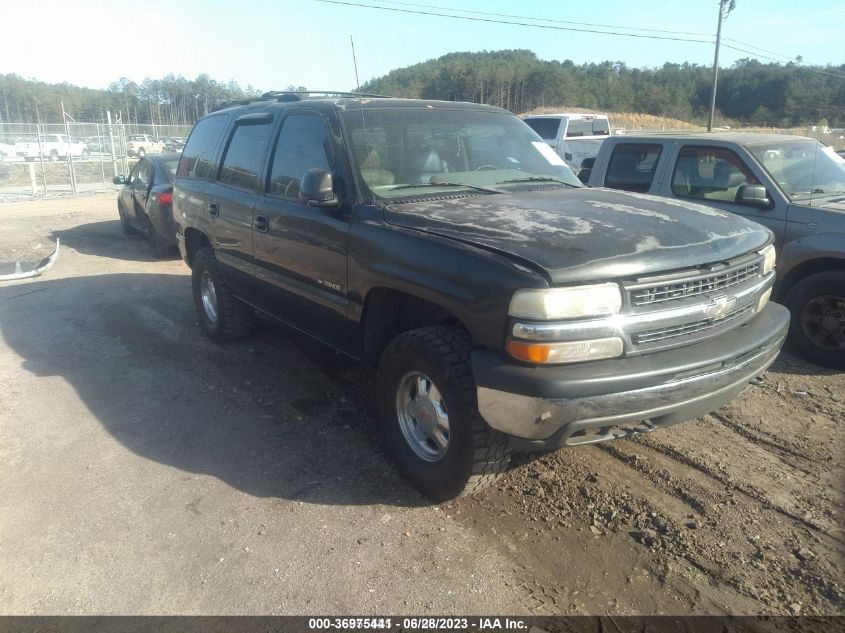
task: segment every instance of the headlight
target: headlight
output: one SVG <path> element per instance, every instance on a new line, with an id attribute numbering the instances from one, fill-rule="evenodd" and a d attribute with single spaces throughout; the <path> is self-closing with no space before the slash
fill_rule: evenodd
<path id="1" fill-rule="evenodd" d="M 622 296 L 618 285 L 610 283 L 562 288 L 516 290 L 512 298 L 508 315 L 515 317 L 542 320 L 564 319 L 582 317 L 591 317 L 611 315 L 618 313 L 622 304 Z"/>
<path id="2" fill-rule="evenodd" d="M 774 270 L 777 256 L 775 246 L 771 244 L 758 253 L 764 256 L 763 269 L 763 276 L 767 275 Z"/>

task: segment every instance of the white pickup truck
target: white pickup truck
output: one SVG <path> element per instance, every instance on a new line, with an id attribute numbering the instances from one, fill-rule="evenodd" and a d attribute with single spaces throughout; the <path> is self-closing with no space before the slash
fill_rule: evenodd
<path id="1" fill-rule="evenodd" d="M 128 137 L 126 146 L 128 155 L 131 156 L 143 157 L 148 154 L 164 153 L 165 149 L 165 143 L 155 140 L 152 136 L 145 134 L 135 134 Z"/>
<path id="2" fill-rule="evenodd" d="M 15 154 L 29 161 L 37 160 L 40 155 L 49 160 L 67 159 L 68 156 L 85 159 L 89 154 L 86 143 L 80 139 L 63 134 L 42 134 L 40 138 L 40 145 L 38 137 L 18 140 L 15 144 Z"/>
<path id="3" fill-rule="evenodd" d="M 524 121 L 548 143 L 576 174 L 581 170 L 585 159 L 595 158 L 603 141 L 610 136 L 609 120 L 606 115 L 574 113 L 560 113 L 556 114 L 531 115 L 524 117 Z"/>

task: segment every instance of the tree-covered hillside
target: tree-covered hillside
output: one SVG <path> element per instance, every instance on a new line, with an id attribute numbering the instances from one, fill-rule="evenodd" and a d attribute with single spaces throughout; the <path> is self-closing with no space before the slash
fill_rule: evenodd
<path id="1" fill-rule="evenodd" d="M 504 50 L 478 53 L 452 53 L 439 58 L 393 71 L 362 86 L 362 91 L 410 97 L 481 102 L 500 106 L 516 112 L 524 112 L 538 107 L 557 106 L 581 107 L 620 112 L 639 112 L 687 120 L 704 118 L 709 107 L 711 68 L 694 64 L 664 64 L 661 68 L 648 69 L 630 68 L 622 62 L 607 62 L 576 65 L 570 61 L 543 61 L 529 50 Z M 721 70 L 716 107 L 721 115 L 747 124 L 786 127 L 816 123 L 824 118 L 833 126 L 845 126 L 845 79 L 819 73 L 798 64 L 765 64 L 748 59 Z M 818 70 L 845 75 L 845 64 Z"/>
<path id="2" fill-rule="evenodd" d="M 209 111 L 217 102 L 255 96 L 259 92 L 250 86 L 243 88 L 235 82 L 222 83 L 202 74 L 192 81 L 172 74 L 160 79 L 146 79 L 140 85 L 125 78 L 112 83 L 107 90 L 83 88 L 66 83 L 52 84 L 24 78 L 14 74 L 0 75 L 0 122 L 53 123 L 62 122 L 61 107 L 63 101 L 66 113 L 78 121 L 99 122 L 104 119 L 106 110 L 121 114 L 123 122 L 174 124 L 190 123 Z"/>
<path id="3" fill-rule="evenodd" d="M 541 107 L 580 107 L 615 112 L 636 112 L 686 120 L 703 120 L 709 106 L 711 68 L 694 64 L 668 64 L 652 69 L 628 68 L 622 61 L 576 65 L 570 61 L 544 61 L 528 50 L 507 50 L 475 53 L 451 53 L 440 58 L 393 71 L 360 87 L 362 91 L 399 96 L 482 102 L 501 106 L 518 113 Z M 10 74 L 0 76 L 0 122 L 61 122 L 61 102 L 76 121 L 103 121 L 105 111 L 120 112 L 124 122 L 175 124 L 190 123 L 220 102 L 257 95 L 259 91 L 249 86 L 243 88 L 235 82 L 222 83 L 202 74 L 194 80 L 172 75 L 135 83 L 123 77 L 102 91 L 66 84 L 50 84 Z M 833 127 L 845 127 L 845 79 L 817 72 L 795 64 L 763 64 L 755 60 L 743 60 L 721 71 L 717 107 L 722 116 L 751 125 L 786 127 L 816 123 L 824 119 Z M 845 64 L 817 70 L 845 75 Z"/>

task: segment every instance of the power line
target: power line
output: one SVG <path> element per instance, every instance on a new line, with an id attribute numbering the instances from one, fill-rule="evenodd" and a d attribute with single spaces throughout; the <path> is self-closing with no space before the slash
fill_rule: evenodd
<path id="1" fill-rule="evenodd" d="M 597 27 L 604 28 L 628 30 L 681 35 L 688 35 L 706 37 L 712 37 L 712 34 L 707 33 L 683 31 L 664 29 L 657 29 L 641 27 L 632 27 L 621 25 L 613 25 L 546 18 L 537 18 L 529 16 L 471 10 L 416 3 L 402 2 L 398 0 L 376 0 L 382 3 L 414 7 L 419 8 L 443 10 L 458 13 L 464 13 L 489 16 L 521 19 L 526 20 Z"/>
<path id="2" fill-rule="evenodd" d="M 557 24 L 573 24 L 613 29 L 614 28 L 705 37 L 713 37 L 708 34 L 689 32 L 606 25 L 592 23 L 567 21 L 516 15 L 455 9 L 441 6 L 412 4 L 395 0 L 380 0 L 384 2 L 409 7 L 420 7 L 439 10 L 437 11 L 425 11 L 420 8 L 415 9 L 383 6 L 345 0 L 314 0 L 322 3 L 371 9 L 401 13 L 442 17 L 469 21 L 529 27 L 572 32 L 579 32 L 645 39 L 711 44 L 713 40 L 708 40 L 621 32 L 617 31 L 557 26 Z M 795 62 L 788 57 L 733 39 L 723 38 L 746 47 L 767 52 L 784 58 L 778 59 L 760 53 L 723 43 L 724 47 L 781 64 L 785 61 L 795 63 L 805 70 L 838 78 L 845 78 L 845 75 L 825 71 Z M 552 22 L 556 24 L 548 24 L 499 19 L 493 19 L 506 17 L 537 22 Z M 455 12 L 469 13 L 474 15 L 454 15 Z M 442 13 L 438 11 L 451 11 L 452 13 Z"/>
<path id="3" fill-rule="evenodd" d="M 797 66 L 803 70 L 813 72 L 824 75 L 845 79 L 845 74 L 840 74 L 833 72 L 820 70 L 820 69 L 805 65 L 796 63 Z M 757 53 L 737 47 L 722 43 L 723 46 L 732 50 L 760 57 L 778 63 L 783 63 L 782 61 Z"/>
<path id="4" fill-rule="evenodd" d="M 408 9 L 375 5 L 339 0 L 314 0 L 318 2 L 337 5 L 341 5 L 410 14 L 424 15 L 479 22 L 492 23 L 574 32 L 581 32 L 646 39 L 675 41 L 695 43 L 702 43 L 711 44 L 709 40 L 628 33 L 621 32 L 558 26 L 550 24 L 535 24 L 497 19 L 440 13 L 432 11 L 424 11 L 416 9 Z"/>
<path id="5" fill-rule="evenodd" d="M 465 13 L 477 15 L 512 18 L 532 21 L 595 27 L 680 35 L 689 35 L 703 37 L 712 37 L 710 33 L 695 32 L 666 29 L 657 29 L 642 27 L 632 27 L 621 25 L 615 25 L 564 20 L 549 18 L 537 18 L 530 16 L 462 9 L 426 4 L 403 2 L 399 0 L 376 0 L 380 3 L 449 11 L 455 13 Z M 795 61 L 795 59 L 777 52 L 755 46 L 733 38 L 723 37 L 723 41 L 730 42 L 753 51 L 742 50 L 726 45 L 725 46 L 745 53 L 758 56 L 777 63 L 794 63 L 808 70 L 834 76 L 840 76 L 833 73 L 817 70 Z M 766 53 L 782 59 L 773 59 L 760 53 Z M 462 16 L 447 16 L 459 18 Z"/>

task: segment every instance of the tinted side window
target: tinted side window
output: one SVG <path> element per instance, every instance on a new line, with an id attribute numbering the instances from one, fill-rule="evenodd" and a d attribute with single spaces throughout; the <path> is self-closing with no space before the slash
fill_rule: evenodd
<path id="1" fill-rule="evenodd" d="M 533 119 L 525 120 L 525 123 L 531 127 L 539 136 L 545 140 L 552 140 L 556 139 L 561 122 L 559 119 L 547 118 L 549 119 Z"/>
<path id="2" fill-rule="evenodd" d="M 643 144 L 621 143 L 613 149 L 608 165 L 604 183 L 606 187 L 635 192 L 644 193 L 648 191 L 653 180 L 661 150 L 661 146 L 657 144 Z"/>
<path id="3" fill-rule="evenodd" d="M 270 121 L 265 122 L 242 124 L 236 126 L 229 142 L 223 158 L 219 176 L 219 181 L 243 189 L 254 189 L 258 183 L 258 175 L 268 142 L 272 126 Z"/>
<path id="4" fill-rule="evenodd" d="M 195 126 L 183 151 L 177 171 L 177 177 L 189 177 L 204 178 L 208 174 L 214 151 L 228 119 L 228 115 L 219 115 L 202 119 Z"/>
<path id="5" fill-rule="evenodd" d="M 733 152 L 727 149 L 698 146 L 685 146 L 679 152 L 672 178 L 671 187 L 673 193 L 678 196 L 729 202 L 735 202 L 739 187 L 745 184 L 760 184 L 743 161 Z"/>
<path id="6" fill-rule="evenodd" d="M 314 115 L 294 115 L 287 116 L 283 124 L 274 154 L 269 185 L 269 193 L 298 200 L 300 180 L 309 169 L 316 168 L 330 170 L 327 148 L 327 136 L 325 127 L 321 119 Z"/>

